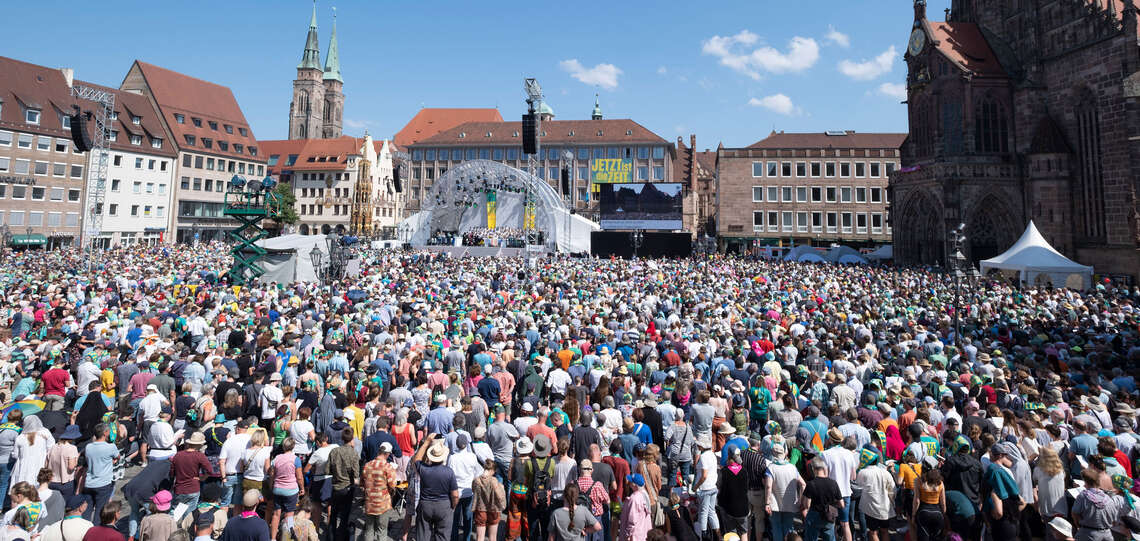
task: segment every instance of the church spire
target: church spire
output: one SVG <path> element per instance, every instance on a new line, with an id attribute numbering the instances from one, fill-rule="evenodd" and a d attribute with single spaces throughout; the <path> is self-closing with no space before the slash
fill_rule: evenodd
<path id="1" fill-rule="evenodd" d="M 340 68 L 338 50 L 336 30 L 336 8 L 333 6 L 333 14 L 334 18 L 329 47 L 327 52 L 324 70 L 324 80 L 335 80 L 343 83 L 340 72 Z"/>
<path id="2" fill-rule="evenodd" d="M 595 97 L 595 102 L 591 117 L 592 120 L 602 120 L 603 116 L 599 101 L 599 96 L 596 92 Z"/>
<path id="3" fill-rule="evenodd" d="M 297 69 L 313 69 L 320 70 L 319 47 L 317 32 L 316 5 L 316 0 L 313 1 L 313 10 L 308 30 L 305 48 L 302 59 Z"/>

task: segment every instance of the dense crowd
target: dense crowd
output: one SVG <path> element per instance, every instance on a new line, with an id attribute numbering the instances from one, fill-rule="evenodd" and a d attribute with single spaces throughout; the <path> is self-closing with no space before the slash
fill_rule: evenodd
<path id="1" fill-rule="evenodd" d="M 954 280 L 935 270 L 813 265 L 719 257 L 672 260 L 540 259 L 536 266 L 508 258 L 459 259 L 424 253 L 363 251 L 361 275 L 329 285 L 304 283 L 233 286 L 215 280 L 228 262 L 220 245 L 125 248 L 92 256 L 68 250 L 0 253 L 0 388 L 6 405 L 0 431 L 0 482 L 5 494 L 0 540 L 230 540 L 607 541 L 976 539 L 1116 540 L 1140 538 L 1140 502 L 1131 477 L 1140 457 L 1135 376 L 1140 360 L 1140 290 L 1101 281 L 1092 291 L 1022 289 L 987 278 L 955 295 Z"/>

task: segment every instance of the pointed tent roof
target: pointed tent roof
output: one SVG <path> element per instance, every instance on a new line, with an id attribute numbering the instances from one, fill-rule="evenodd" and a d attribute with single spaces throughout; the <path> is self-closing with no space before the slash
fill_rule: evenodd
<path id="1" fill-rule="evenodd" d="M 305 48 L 301 62 L 297 66 L 298 69 L 311 69 L 320 70 L 319 46 L 317 32 L 316 1 L 314 0 L 312 14 L 308 30 Z"/>
<path id="2" fill-rule="evenodd" d="M 999 269 L 1053 273 L 1092 273 L 1093 268 L 1074 262 L 1053 248 L 1043 237 L 1036 228 L 1034 222 L 1030 221 L 1023 234 L 1015 244 L 1003 253 L 980 263 L 983 271 L 993 268 Z"/>
<path id="3" fill-rule="evenodd" d="M 335 80 L 343 83 L 341 76 L 337 41 L 336 24 L 336 11 L 333 7 L 334 17 L 329 46 L 326 57 L 323 80 Z"/>

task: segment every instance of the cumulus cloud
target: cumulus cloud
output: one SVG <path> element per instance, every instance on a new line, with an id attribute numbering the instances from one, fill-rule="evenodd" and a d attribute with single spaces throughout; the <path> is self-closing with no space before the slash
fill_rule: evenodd
<path id="1" fill-rule="evenodd" d="M 907 99 L 907 93 L 905 85 L 901 83 L 884 83 L 879 86 L 878 91 L 880 94 L 903 101 Z"/>
<path id="2" fill-rule="evenodd" d="M 762 71 L 779 74 L 801 72 L 813 66 L 819 60 L 819 44 L 813 39 L 796 36 L 789 42 L 786 52 L 767 46 L 753 47 L 760 42 L 759 36 L 746 29 L 732 36 L 714 36 L 705 41 L 702 46 L 702 53 L 719 59 L 720 64 L 755 79 L 759 79 Z"/>
<path id="3" fill-rule="evenodd" d="M 591 68 L 586 68 L 576 59 L 560 61 L 559 65 L 561 69 L 569 74 L 575 79 L 583 83 L 590 85 L 596 85 L 608 90 L 613 90 L 617 88 L 618 84 L 618 77 L 623 73 L 621 69 L 612 64 L 604 63 L 598 64 Z"/>
<path id="4" fill-rule="evenodd" d="M 844 33 L 840 32 L 833 26 L 829 24 L 828 32 L 824 38 L 829 42 L 838 45 L 844 48 L 850 47 L 850 37 Z"/>
<path id="5" fill-rule="evenodd" d="M 872 59 L 858 62 L 847 60 L 840 61 L 838 68 L 841 73 L 853 79 L 863 81 L 872 80 L 890 72 L 897 56 L 896 48 L 892 45 L 890 48 Z"/>
<path id="6" fill-rule="evenodd" d="M 749 105 L 764 108 L 779 114 L 790 116 L 798 113 L 799 109 L 794 105 L 790 97 L 781 93 L 759 98 L 751 98 L 748 103 Z"/>

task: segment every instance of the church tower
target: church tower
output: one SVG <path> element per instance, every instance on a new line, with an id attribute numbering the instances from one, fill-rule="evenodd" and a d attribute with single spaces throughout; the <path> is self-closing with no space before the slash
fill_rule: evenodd
<path id="1" fill-rule="evenodd" d="M 591 117 L 592 120 L 602 120 L 603 116 L 602 111 L 600 107 L 599 97 L 596 92 L 595 98 L 595 102 Z"/>
<path id="2" fill-rule="evenodd" d="M 322 122 L 325 99 L 325 87 L 322 83 L 323 72 L 320 65 L 319 45 L 317 31 L 316 7 L 315 0 L 302 59 L 297 68 L 297 76 L 293 83 L 293 94 L 289 115 L 289 139 L 305 139 L 321 137 Z"/>
<path id="3" fill-rule="evenodd" d="M 323 73 L 323 93 L 324 101 L 323 110 L 321 138 L 336 138 L 342 136 L 344 98 L 343 89 L 343 81 L 341 76 L 337 40 L 335 7 L 334 12 L 334 17 L 332 30 Z"/>

